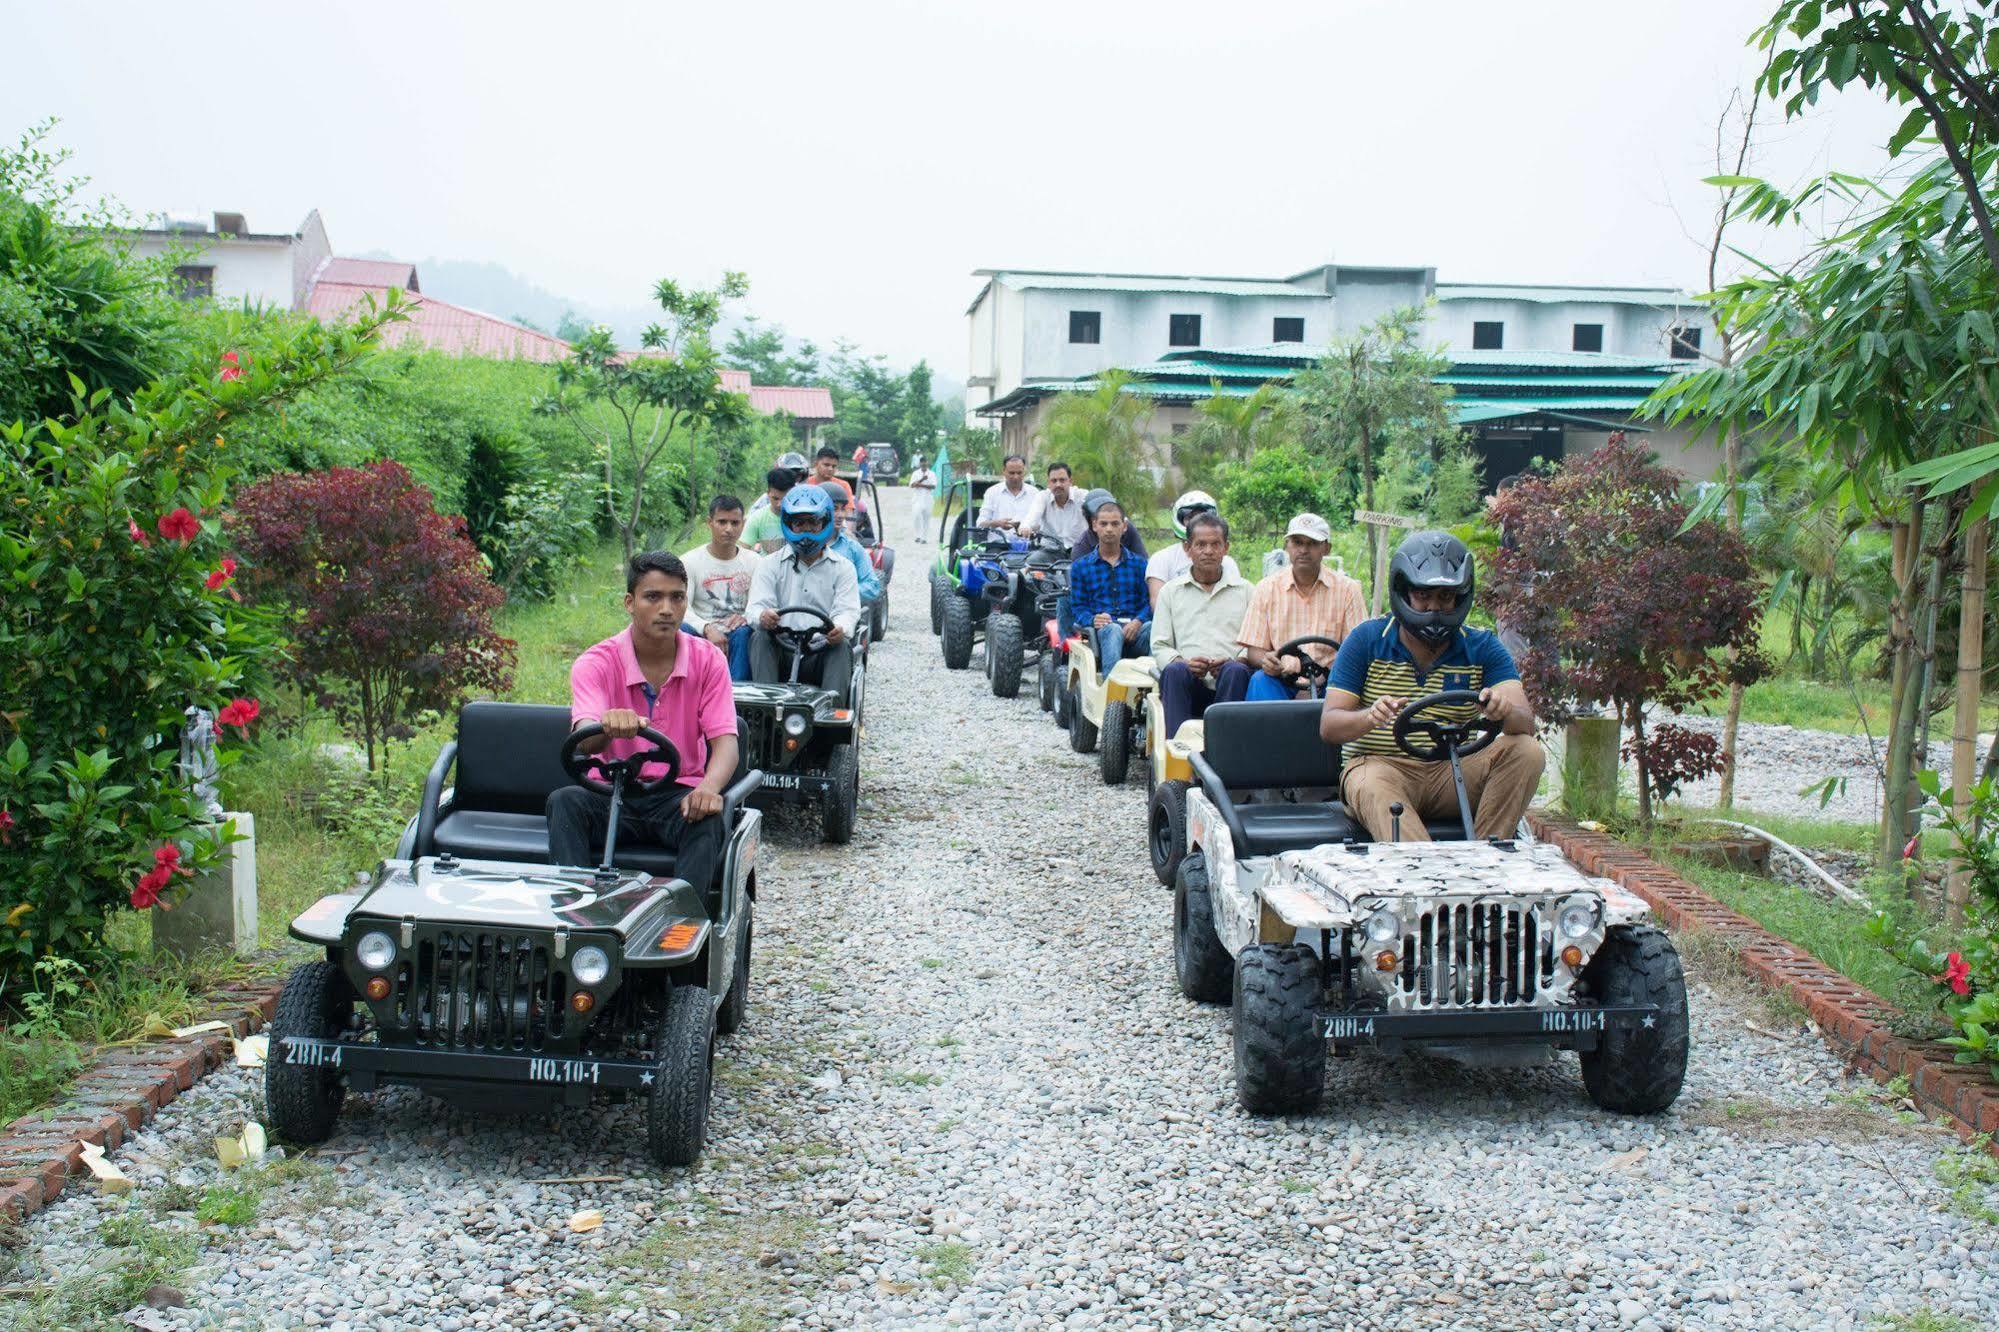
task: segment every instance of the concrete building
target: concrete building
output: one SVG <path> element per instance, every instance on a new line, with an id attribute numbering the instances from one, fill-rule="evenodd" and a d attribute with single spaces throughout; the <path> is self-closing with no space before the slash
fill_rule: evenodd
<path id="1" fill-rule="evenodd" d="M 251 232 L 242 213 L 216 212 L 205 217 L 161 216 L 151 226 L 124 234 L 136 256 L 153 260 L 172 251 L 176 257 L 174 273 L 186 298 L 296 310 L 305 308 L 315 273 L 332 252 L 326 231 L 317 210 L 309 212 L 293 232 Z"/>

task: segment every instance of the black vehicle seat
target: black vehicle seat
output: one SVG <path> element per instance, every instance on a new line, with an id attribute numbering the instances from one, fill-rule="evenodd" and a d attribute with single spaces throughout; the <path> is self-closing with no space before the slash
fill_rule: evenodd
<path id="1" fill-rule="evenodd" d="M 473 701 L 460 709 L 454 794 L 434 833 L 434 853 L 449 853 L 463 859 L 494 859 L 548 864 L 549 854 L 545 808 L 549 793 L 572 784 L 559 761 L 560 749 L 570 730 L 570 710 L 563 706 Z M 670 849 L 621 839 L 616 856 L 617 866 L 658 874 L 672 872 L 675 853 Z"/>
<path id="2" fill-rule="evenodd" d="M 1254 793 L 1305 788 L 1339 788 L 1341 756 L 1337 747 L 1326 744 L 1318 734 L 1320 703 L 1310 699 L 1223 703 L 1210 706 L 1205 713 L 1203 756 L 1232 796 L 1247 844 L 1238 848 L 1238 855 L 1261 855 L 1366 836 L 1338 800 L 1296 802 L 1242 799 Z"/>

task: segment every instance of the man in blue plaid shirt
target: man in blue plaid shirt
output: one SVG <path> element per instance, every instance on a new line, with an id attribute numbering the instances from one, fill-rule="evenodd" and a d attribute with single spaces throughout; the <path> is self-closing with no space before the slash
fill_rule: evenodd
<path id="1" fill-rule="evenodd" d="M 1091 523 L 1097 547 L 1074 561 L 1069 572 L 1071 608 L 1075 624 L 1092 637 L 1098 660 L 1099 679 L 1104 678 L 1121 657 L 1149 655 L 1151 607 L 1144 560 L 1125 550 L 1122 543 L 1126 522 L 1121 506 L 1114 499 L 1100 504 Z"/>

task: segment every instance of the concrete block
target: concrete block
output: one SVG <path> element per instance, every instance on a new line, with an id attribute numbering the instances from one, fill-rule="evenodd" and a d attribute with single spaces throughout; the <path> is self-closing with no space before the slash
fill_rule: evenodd
<path id="1" fill-rule="evenodd" d="M 252 953 L 258 946 L 258 908 L 253 815 L 242 811 L 223 814 L 241 839 L 226 846 L 223 860 L 211 870 L 196 876 L 191 886 L 171 910 L 152 912 L 154 950 L 185 957 L 223 947 L 240 954 Z"/>

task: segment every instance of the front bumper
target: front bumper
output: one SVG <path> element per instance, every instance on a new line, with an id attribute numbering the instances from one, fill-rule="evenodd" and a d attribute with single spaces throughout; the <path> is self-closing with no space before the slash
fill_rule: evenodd
<path id="1" fill-rule="evenodd" d="M 1401 1012 L 1323 1007 L 1317 1014 L 1321 1034 L 1337 1048 L 1368 1046 L 1395 1048 L 1405 1044 L 1440 1042 L 1462 1043 L 1486 1040 L 1546 1043 L 1573 1050 L 1594 1050 L 1606 1031 L 1650 1028 L 1656 1025 L 1661 1011 L 1655 1004 L 1611 1007 L 1512 1008 Z"/>
<path id="2" fill-rule="evenodd" d="M 764 802 L 809 803 L 820 799 L 834 788 L 831 777 L 804 773 L 766 770 L 758 796 L 766 798 Z"/>
<path id="3" fill-rule="evenodd" d="M 510 1098 L 524 1091 L 571 1103 L 585 1103 L 596 1090 L 649 1089 L 657 1077 L 657 1064 L 650 1060 L 588 1056 L 548 1056 L 439 1049 L 287 1036 L 270 1056 L 292 1066 L 335 1068 L 345 1075 L 352 1090 L 368 1093 L 384 1083 L 414 1086 L 424 1089 L 505 1089 Z"/>

